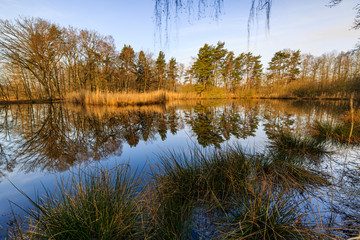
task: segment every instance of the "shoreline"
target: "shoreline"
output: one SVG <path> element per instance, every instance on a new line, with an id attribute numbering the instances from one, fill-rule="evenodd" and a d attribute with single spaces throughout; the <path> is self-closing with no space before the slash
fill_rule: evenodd
<path id="1" fill-rule="evenodd" d="M 2 100 L 0 101 L 0 105 L 4 105 L 21 104 L 34 104 L 51 103 L 55 103 L 64 102 L 64 99 L 34 99 L 32 100 Z"/>
<path id="2" fill-rule="evenodd" d="M 185 98 L 167 99 L 163 99 L 159 101 L 158 99 L 154 99 L 149 101 L 131 102 L 133 101 L 123 102 L 118 102 L 117 104 L 97 103 L 78 102 L 65 99 L 44 99 L 22 100 L 4 100 L 0 101 L 0 106 L 3 105 L 28 104 L 61 103 L 72 103 L 76 105 L 93 106 L 101 106 L 114 105 L 118 107 L 131 106 L 142 106 L 161 105 L 167 102 L 176 101 L 182 101 L 205 100 L 226 100 L 224 99 L 233 100 L 285 100 L 308 101 L 314 100 L 317 101 L 347 101 L 353 99 L 350 97 L 267 97 L 263 96 L 257 97 L 238 97 L 233 96 L 229 97 L 201 97 L 189 98 L 183 97 Z M 356 97 L 354 100 L 358 100 Z"/>

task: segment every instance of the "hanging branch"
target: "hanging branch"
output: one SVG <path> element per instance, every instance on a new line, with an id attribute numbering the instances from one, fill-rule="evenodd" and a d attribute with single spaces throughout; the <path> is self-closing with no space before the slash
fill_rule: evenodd
<path id="1" fill-rule="evenodd" d="M 169 37 L 170 25 L 173 19 L 175 22 L 182 14 L 186 14 L 189 22 L 191 22 L 194 20 L 199 20 L 205 18 L 211 18 L 216 20 L 220 17 L 222 13 L 224 0 L 155 0 L 155 9 L 154 13 L 155 17 L 155 24 L 157 28 L 157 31 L 160 37 L 160 41 L 162 40 L 162 36 L 164 36 L 167 43 Z M 248 34 L 250 35 L 251 26 L 255 18 L 259 16 L 260 13 L 265 12 L 266 16 L 266 25 L 269 29 L 270 16 L 270 12 L 272 3 L 272 0 L 251 0 L 251 5 L 248 22 Z"/>

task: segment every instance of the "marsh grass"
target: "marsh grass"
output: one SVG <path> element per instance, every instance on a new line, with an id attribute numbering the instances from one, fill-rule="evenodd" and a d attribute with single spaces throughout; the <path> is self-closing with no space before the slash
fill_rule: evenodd
<path id="1" fill-rule="evenodd" d="M 197 94 L 193 89 L 193 86 L 189 86 L 176 92 L 171 91 L 161 90 L 149 92 L 117 92 L 95 91 L 90 91 L 82 90 L 78 92 L 72 92 L 67 94 L 65 98 L 65 102 L 73 103 L 85 106 L 87 105 L 112 106 L 137 106 L 148 105 L 163 104 L 177 100 L 188 100 L 211 99 L 225 99 L 236 98 L 236 96 L 222 88 L 212 86 L 207 89 L 202 95 Z"/>
<path id="2" fill-rule="evenodd" d="M 319 159 L 320 157 L 328 155 L 330 153 L 327 149 L 326 141 L 325 142 L 315 138 L 307 136 L 296 136 L 292 134 L 288 133 L 280 132 L 280 133 L 272 135 L 270 142 L 270 147 L 275 150 L 281 154 L 286 155 L 291 155 L 301 157 L 307 157 L 313 159 Z"/>
<path id="3" fill-rule="evenodd" d="M 349 143 L 354 144 L 360 144 L 360 121 L 355 122 L 352 129 L 351 122 L 344 121 L 337 123 L 333 123 L 326 121 L 317 121 L 311 126 L 311 130 L 315 138 L 325 141 L 330 140 L 335 143 L 345 144 Z"/>
<path id="4" fill-rule="evenodd" d="M 354 89 L 355 85 L 351 84 L 348 85 L 348 89 L 343 89 L 343 82 L 340 80 L 333 83 L 324 85 L 307 79 L 301 79 L 293 81 L 286 84 L 275 84 L 270 86 L 266 86 L 258 88 L 244 89 L 239 89 L 236 94 L 241 98 L 259 98 L 282 99 L 339 99 L 349 99 L 355 96 L 358 97 L 357 90 Z M 353 81 L 354 84 L 357 81 Z M 355 87 L 358 89 L 358 86 Z"/>
<path id="5" fill-rule="evenodd" d="M 244 193 L 235 195 L 232 201 L 232 207 L 228 212 L 226 222 L 227 222 L 221 230 L 222 234 L 220 239 L 311 239 L 312 235 L 317 237 L 318 233 L 308 228 L 302 224 L 301 219 L 306 215 L 299 210 L 300 203 L 293 200 L 292 193 L 285 187 L 278 188 L 270 181 L 265 181 L 260 185 L 255 181 L 248 181 L 249 186 Z"/>
<path id="6" fill-rule="evenodd" d="M 175 239 L 188 239 L 190 235 L 194 233 L 194 221 L 207 218 L 207 222 L 213 222 L 208 232 L 217 232 L 219 239 L 286 239 L 290 236 L 296 239 L 305 239 L 309 236 L 318 235 L 317 230 L 303 225 L 299 219 L 301 214 L 300 206 L 303 200 L 296 200 L 293 194 L 295 189 L 307 190 L 308 185 L 318 186 L 328 184 L 325 178 L 317 175 L 310 170 L 304 171 L 302 163 L 285 157 L 269 153 L 263 154 L 249 154 L 236 145 L 222 150 L 205 151 L 195 147 L 189 152 L 180 152 L 168 151 L 159 156 L 160 162 L 153 172 L 153 186 L 156 190 L 156 194 L 146 202 L 150 203 L 149 209 L 155 209 L 152 215 L 159 227 L 154 228 L 166 230 L 160 234 L 164 236 L 183 236 Z M 168 226 L 175 226 L 169 223 L 176 223 L 177 228 Z M 181 230 L 187 229 L 185 233 Z"/>
<path id="7" fill-rule="evenodd" d="M 328 186 L 330 184 L 327 180 L 328 176 L 325 175 L 308 168 L 305 161 L 304 157 L 295 156 L 276 152 L 269 151 L 264 154 L 260 154 L 253 156 L 253 160 L 252 160 L 254 176 L 259 179 L 266 179 L 270 181 L 274 184 L 280 186 L 286 186 L 287 188 L 295 190 L 308 191 L 316 187 L 324 186 Z"/>
<path id="8" fill-rule="evenodd" d="M 114 92 L 116 93 L 109 92 L 93 91 L 95 92 L 83 90 L 79 92 L 73 92 L 68 94 L 65 99 L 68 103 L 69 102 L 82 105 L 101 105 L 116 106 L 139 105 L 145 105 L 162 104 L 172 100 L 189 99 L 198 98 L 196 93 L 179 93 L 160 90 L 159 91 L 147 92 L 143 93 L 131 92 L 127 93 L 123 92 Z"/>
<path id="9" fill-rule="evenodd" d="M 225 150 L 213 150 L 208 153 L 196 146 L 188 152 L 181 152 L 169 151 L 159 155 L 160 162 L 153 174 L 157 184 L 173 194 L 177 194 L 176 198 L 182 201 L 196 201 L 200 199 L 207 201 L 218 201 L 218 199 L 225 199 L 231 193 L 234 181 L 240 182 L 249 176 L 250 170 L 249 156 L 238 146 L 230 147 Z"/>
<path id="10" fill-rule="evenodd" d="M 45 193 L 42 197 L 38 196 L 33 200 L 20 190 L 29 200 L 33 207 L 31 210 L 24 209 L 28 218 L 28 226 L 23 230 L 19 228 L 21 237 L 25 239 L 138 239 L 140 226 L 139 221 L 139 210 L 137 206 L 137 199 L 138 183 L 135 178 L 135 174 L 130 172 L 128 167 L 121 166 L 110 171 L 105 169 L 93 169 L 90 171 L 75 173 L 68 179 L 61 178 L 58 180 L 55 192 L 51 192 L 45 188 Z"/>
<path id="11" fill-rule="evenodd" d="M 143 218 L 146 226 L 145 231 L 149 239 L 162 239 L 166 240 L 179 239 L 191 239 L 192 228 L 192 224 L 193 202 L 187 201 L 182 201 L 178 199 L 168 191 L 158 186 L 149 186 L 147 192 L 143 196 Z"/>
<path id="12" fill-rule="evenodd" d="M 226 146 L 222 149 L 205 150 L 196 145 L 188 151 L 167 151 L 157 156 L 157 164 L 151 166 L 151 175 L 145 178 L 137 176 L 124 165 L 110 171 L 103 169 L 95 169 L 74 175 L 69 179 L 59 179 L 55 193 L 47 191 L 43 197 L 36 197 L 36 201 L 29 199 L 33 206 L 33 210 L 28 211 L 29 227 L 19 231 L 21 236 L 27 239 L 159 239 L 163 240 L 172 239 L 256 239 L 331 239 L 334 230 L 324 224 L 317 224 L 312 221 L 319 213 L 306 211 L 305 205 L 311 205 L 311 200 L 306 193 L 314 186 L 323 186 L 328 184 L 326 178 L 309 169 L 305 169 L 304 160 L 266 150 L 263 154 L 247 152 L 238 146 Z M 140 184 L 139 179 L 147 179 Z"/>

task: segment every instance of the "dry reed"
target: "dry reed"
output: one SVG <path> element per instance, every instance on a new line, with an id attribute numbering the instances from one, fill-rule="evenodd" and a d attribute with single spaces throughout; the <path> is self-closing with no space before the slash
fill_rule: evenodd
<path id="1" fill-rule="evenodd" d="M 96 92 L 86 91 L 75 92 L 69 93 L 66 97 L 66 101 L 78 104 L 85 105 L 106 105 L 115 106 L 138 105 L 145 105 L 160 104 L 168 102 L 168 101 L 184 99 L 193 99 L 198 98 L 197 93 L 180 93 L 170 92 L 161 90 L 159 91 L 140 93 L 134 92 L 130 93 L 120 92 L 116 93 L 95 91 Z"/>

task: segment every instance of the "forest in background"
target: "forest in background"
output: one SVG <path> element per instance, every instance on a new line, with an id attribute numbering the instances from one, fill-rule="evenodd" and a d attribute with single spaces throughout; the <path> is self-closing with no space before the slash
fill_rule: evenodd
<path id="1" fill-rule="evenodd" d="M 298 50 L 285 49 L 276 52 L 266 68 L 261 61 L 261 56 L 248 52 L 237 54 L 225 48 L 225 43 L 219 41 L 216 45 L 204 44 L 189 67 L 177 62 L 175 58 L 166 59 L 165 54 L 161 51 L 157 54 L 141 51 L 137 52 L 128 44 L 118 51 L 111 36 L 105 36 L 93 31 L 62 27 L 39 18 L 20 18 L 13 21 L 0 20 L 0 100 L 6 101 L 17 100 L 45 100 L 65 99 L 67 94 L 81 91 L 114 93 L 125 92 L 149 92 L 161 90 L 172 92 L 196 92 L 200 98 L 208 91 L 214 91 L 211 97 L 222 97 L 227 94 L 236 97 L 265 98 L 314 97 L 347 98 L 360 95 L 360 53 L 359 49 L 339 53 L 333 52 L 317 56 L 302 53 Z"/>

